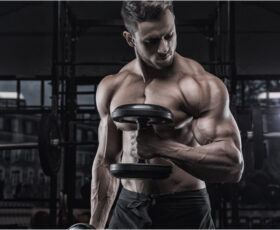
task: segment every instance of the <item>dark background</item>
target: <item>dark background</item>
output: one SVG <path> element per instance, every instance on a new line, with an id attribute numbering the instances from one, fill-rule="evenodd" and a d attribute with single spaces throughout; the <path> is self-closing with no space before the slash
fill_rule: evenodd
<path id="1" fill-rule="evenodd" d="M 258 95 L 263 92 L 280 92 L 280 2 L 238 2 L 231 2 L 232 16 L 231 27 L 229 27 L 229 3 L 210 1 L 206 2 L 182 1 L 174 1 L 174 8 L 176 17 L 178 40 L 177 51 L 182 55 L 202 63 L 207 70 L 224 80 L 230 92 L 233 112 L 243 134 L 252 129 L 252 106 L 257 106 L 262 112 L 263 125 L 259 130 L 279 132 L 280 122 L 278 112 L 279 100 L 275 99 L 258 100 Z M 35 76 L 42 75 L 47 76 L 44 84 L 44 106 L 51 106 L 52 85 L 51 80 L 55 78 L 53 70 L 55 53 L 52 48 L 56 42 L 54 29 L 56 12 L 54 2 L 22 2 L 6 2 L 0 1 L 0 92 L 17 92 L 19 79 L 23 79 L 19 88 L 27 106 L 41 106 L 41 81 Z M 237 185 L 208 185 L 212 196 L 213 214 L 217 228 L 279 228 L 280 175 L 279 168 L 279 140 L 260 141 L 266 144 L 265 154 L 257 150 L 256 143 L 243 138 L 243 153 L 245 161 L 245 171 L 242 181 Z M 77 104 L 91 104 L 87 107 L 95 109 L 95 90 L 99 82 L 105 75 L 115 73 L 120 69 L 120 64 L 110 64 L 110 62 L 128 62 L 134 58 L 134 52 L 126 43 L 122 35 L 123 29 L 120 13 L 121 1 L 108 1 L 80 2 L 70 1 L 67 6 L 77 26 L 76 45 L 74 57 L 76 63 L 93 63 L 75 66 L 75 77 L 89 77 L 88 84 L 76 86 L 79 91 L 92 91 L 92 94 L 77 96 Z M 29 152 L 1 152 L 0 179 L 5 182 L 1 192 L 0 211 L 0 225 L 6 228 L 31 227 L 30 217 L 39 210 L 49 212 L 50 186 L 50 177 L 43 175 L 36 149 L 34 160 L 17 156 L 28 156 Z M 67 174 L 68 170 L 65 148 L 62 167 L 58 174 L 57 201 L 57 210 L 61 214 L 62 204 L 58 194 L 62 191 L 69 194 L 70 210 L 79 221 L 87 219 L 89 200 L 86 193 L 89 185 L 91 164 L 96 150 L 96 145 L 72 150 L 76 152 L 74 174 Z M 40 114 L 17 115 L 15 111 L 12 115 L 7 113 L 9 106 L 1 109 L 0 128 L 1 142 L 37 141 L 38 122 Z M 77 141 L 97 139 L 97 123 L 84 123 L 76 126 L 75 137 Z M 33 121 L 31 133 L 27 134 L 26 121 Z M 68 193 L 70 181 L 74 181 L 74 193 Z M 61 222 L 61 215 L 57 217 L 57 227 L 67 226 Z M 84 117 L 99 117 L 96 113 L 85 113 Z M 58 48 L 60 53 L 65 44 L 61 42 Z M 221 62 L 231 61 L 231 65 L 221 65 Z M 35 201 L 30 198 L 46 199 L 42 201 Z M 83 27 L 82 24 L 90 21 L 87 27 Z M 66 139 L 67 129 L 62 128 Z M 216 65 L 208 65 L 215 60 Z M 257 161 L 262 163 L 256 168 Z M 62 121 L 65 114 L 60 115 Z M 29 174 L 29 168 L 33 173 Z M 213 48 L 215 53 L 213 58 Z"/>

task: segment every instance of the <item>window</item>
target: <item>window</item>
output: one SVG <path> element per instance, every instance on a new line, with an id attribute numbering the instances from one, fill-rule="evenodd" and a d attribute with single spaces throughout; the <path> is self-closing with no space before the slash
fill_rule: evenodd
<path id="1" fill-rule="evenodd" d="M 14 99 L 7 99 L 8 108 L 9 107 L 16 107 L 16 102 L 18 102 Z"/>
<path id="2" fill-rule="evenodd" d="M 39 127 L 37 122 L 35 121 L 33 122 L 32 123 L 32 134 L 34 134 L 38 135 L 38 131 Z"/>
<path id="3" fill-rule="evenodd" d="M 92 162 L 94 157 L 92 152 L 85 152 L 85 162 Z"/>
<path id="4" fill-rule="evenodd" d="M 82 132 L 82 140 L 86 140 L 84 141 L 88 140 L 88 134 L 87 130 L 84 129 Z"/>
<path id="5" fill-rule="evenodd" d="M 10 155 L 11 153 L 11 161 L 14 162 L 19 160 L 20 158 L 20 156 L 21 150 L 11 150 Z"/>
<path id="6" fill-rule="evenodd" d="M 20 100 L 20 106 L 25 106 L 26 105 L 25 100 Z"/>
<path id="7" fill-rule="evenodd" d="M 84 183 L 83 182 L 83 174 L 81 173 L 77 173 L 76 176 L 76 188 L 81 188 L 82 187 Z"/>
<path id="8" fill-rule="evenodd" d="M 11 181 L 12 185 L 16 185 L 22 182 L 22 173 L 20 169 L 16 168 L 12 168 L 11 173 Z"/>
<path id="9" fill-rule="evenodd" d="M 26 161 L 28 161 L 33 162 L 35 158 L 35 154 L 34 150 L 30 149 L 26 151 L 25 154 Z"/>
<path id="10" fill-rule="evenodd" d="M 4 168 L 1 167 L 0 170 L 0 181 L 4 180 L 5 176 L 5 172 Z"/>
<path id="11" fill-rule="evenodd" d="M 4 157 L 7 162 L 10 162 L 11 158 L 11 150 L 3 150 L 4 154 Z"/>
<path id="12" fill-rule="evenodd" d="M 77 129 L 77 138 L 76 136 L 77 142 L 83 141 L 82 140 L 82 129 Z"/>
<path id="13" fill-rule="evenodd" d="M 4 130 L 9 131 L 11 131 L 11 119 L 9 118 L 5 118 L 4 125 Z"/>
<path id="14" fill-rule="evenodd" d="M 25 121 L 25 133 L 28 134 L 32 134 L 32 122 L 30 121 Z"/>
<path id="15" fill-rule="evenodd" d="M 15 119 L 12 119 L 12 123 L 11 130 L 13 132 L 19 132 L 19 120 L 17 118 L 13 118 Z"/>
<path id="16" fill-rule="evenodd" d="M 78 166 L 81 166 L 85 164 L 85 154 L 80 152 L 77 154 L 77 158 L 76 163 Z"/>
<path id="17" fill-rule="evenodd" d="M 87 135 L 88 141 L 92 141 L 93 139 L 93 131 L 91 130 L 88 131 L 88 137 Z"/>
<path id="18" fill-rule="evenodd" d="M 39 171 L 39 173 L 38 180 L 39 184 L 42 184 L 40 185 L 45 184 L 45 178 L 44 174 L 42 170 Z"/>
<path id="19" fill-rule="evenodd" d="M 19 150 L 15 150 L 15 161 L 21 160 L 20 159 L 20 155 L 22 150 L 18 149 Z"/>
<path id="20" fill-rule="evenodd" d="M 4 99 L 0 99 L 0 107 L 6 107 L 6 100 Z"/>
<path id="21" fill-rule="evenodd" d="M 3 130 L 4 128 L 4 121 L 3 117 L 0 117 L 0 129 Z"/>
<path id="22" fill-rule="evenodd" d="M 33 184 L 34 182 L 34 170 L 32 169 L 28 169 L 27 178 L 27 183 L 29 184 Z"/>
<path id="23" fill-rule="evenodd" d="M 15 160 L 15 151 L 17 150 L 11 150 L 10 152 L 11 158 L 11 162 L 14 162 Z"/>

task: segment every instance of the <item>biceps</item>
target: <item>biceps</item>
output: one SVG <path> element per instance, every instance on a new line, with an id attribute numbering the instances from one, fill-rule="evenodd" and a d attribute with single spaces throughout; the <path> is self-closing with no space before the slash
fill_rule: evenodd
<path id="1" fill-rule="evenodd" d="M 211 118 L 206 117 L 197 119 L 193 123 L 192 130 L 193 128 L 193 133 L 197 141 L 202 145 L 208 144 L 213 142 L 224 141 L 232 141 L 236 146 L 236 147 L 240 149 L 240 136 L 237 125 L 232 115 L 229 116 L 229 117 L 217 119 Z"/>

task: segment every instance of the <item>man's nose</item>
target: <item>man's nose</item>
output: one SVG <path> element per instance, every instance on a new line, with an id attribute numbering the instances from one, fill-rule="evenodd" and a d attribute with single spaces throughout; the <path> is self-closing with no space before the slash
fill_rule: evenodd
<path id="1" fill-rule="evenodd" d="M 158 47 L 158 51 L 157 51 L 159 55 L 165 55 L 167 54 L 169 49 L 168 46 L 168 41 L 165 41 L 167 40 L 163 38 L 163 39 L 160 40 L 160 43 Z"/>

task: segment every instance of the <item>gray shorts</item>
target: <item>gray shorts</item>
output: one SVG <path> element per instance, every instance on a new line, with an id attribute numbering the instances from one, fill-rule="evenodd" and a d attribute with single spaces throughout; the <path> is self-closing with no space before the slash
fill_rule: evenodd
<path id="1" fill-rule="evenodd" d="M 215 229 L 212 219 L 210 203 L 208 194 L 206 189 L 165 194 L 145 195 L 129 191 L 123 188 L 120 194 L 117 202 L 110 222 L 108 228 L 113 229 L 141 229 L 145 228 L 162 229 Z"/>

